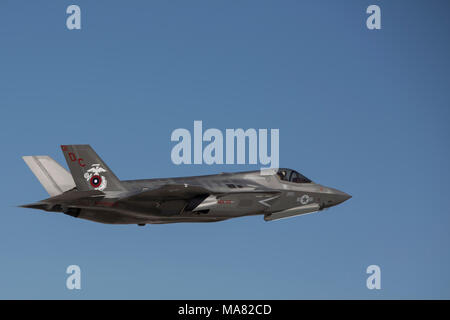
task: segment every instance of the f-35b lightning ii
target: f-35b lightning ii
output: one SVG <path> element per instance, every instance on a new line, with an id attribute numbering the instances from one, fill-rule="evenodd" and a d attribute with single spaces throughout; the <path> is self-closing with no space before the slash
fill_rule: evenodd
<path id="1" fill-rule="evenodd" d="M 70 173 L 49 156 L 23 156 L 24 160 L 51 197 L 36 203 L 24 205 L 22 207 L 62 213 L 75 217 L 108 224 L 157 224 L 183 222 L 216 222 L 238 217 L 254 215 L 264 215 L 264 220 L 269 221 L 315 212 L 341 203 L 352 197 L 347 193 L 315 183 L 292 169 L 280 169 L 268 172 L 253 171 L 189 177 L 137 180 L 120 180 L 102 160 L 89 145 L 63 145 L 61 147 L 69 167 Z"/>

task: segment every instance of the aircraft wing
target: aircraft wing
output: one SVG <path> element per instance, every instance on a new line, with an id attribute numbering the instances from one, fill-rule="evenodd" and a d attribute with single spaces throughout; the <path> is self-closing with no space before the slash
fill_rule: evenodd
<path id="1" fill-rule="evenodd" d="M 186 184 L 167 184 L 153 189 L 149 189 L 145 188 L 141 191 L 137 193 L 121 198 L 118 202 L 127 201 L 138 201 L 165 200 L 188 200 L 198 196 L 208 196 L 212 192 L 202 187 L 195 186 L 191 186 Z"/>
<path id="2" fill-rule="evenodd" d="M 232 194 L 234 195 L 243 194 L 279 194 L 279 191 L 271 189 L 261 188 L 250 190 L 241 190 L 233 192 L 217 192 L 198 186 L 193 186 L 186 184 L 167 184 L 154 188 L 147 188 L 134 194 L 123 197 L 118 201 L 137 201 L 160 200 L 188 200 L 196 197 L 214 194 L 219 197 Z"/>

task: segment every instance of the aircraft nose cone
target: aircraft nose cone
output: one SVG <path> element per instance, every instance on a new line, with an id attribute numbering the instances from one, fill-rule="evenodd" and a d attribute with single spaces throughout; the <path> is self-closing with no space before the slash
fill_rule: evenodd
<path id="1" fill-rule="evenodd" d="M 352 196 L 344 192 L 340 191 L 339 192 L 336 196 L 336 200 L 337 204 L 341 203 L 351 198 L 352 198 Z"/>
<path id="2" fill-rule="evenodd" d="M 329 187 L 329 191 L 326 203 L 324 204 L 326 208 L 327 207 L 334 206 L 344 202 L 345 201 L 351 198 L 352 196 L 342 191 L 336 189 L 330 188 Z"/>

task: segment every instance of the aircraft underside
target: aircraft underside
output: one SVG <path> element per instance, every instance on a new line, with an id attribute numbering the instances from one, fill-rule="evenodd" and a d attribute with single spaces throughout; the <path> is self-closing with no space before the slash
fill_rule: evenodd
<path id="1" fill-rule="evenodd" d="M 68 214 L 78 218 L 108 224 L 162 224 L 182 222 L 216 222 L 229 219 L 236 216 L 223 217 L 213 216 L 207 216 L 206 214 L 190 213 L 188 214 L 184 213 L 176 215 L 166 216 L 162 216 L 146 214 L 146 217 L 138 213 L 124 213 L 111 210 L 85 209 L 81 209 Z"/>

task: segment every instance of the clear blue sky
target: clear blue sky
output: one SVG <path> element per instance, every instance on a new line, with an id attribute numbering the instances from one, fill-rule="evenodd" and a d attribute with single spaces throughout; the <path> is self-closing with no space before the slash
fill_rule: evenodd
<path id="1" fill-rule="evenodd" d="M 338 298 L 450 298 L 449 122 L 450 118 L 450 26 L 448 1 L 88 1 L 0 1 L 0 129 L 2 181 L 0 185 L 0 298 L 253 298 L 257 299 Z M 258 216 L 211 224 L 150 225 L 145 227 L 101 225 L 63 215 L 14 207 L 48 197 L 20 156 L 48 154 L 65 165 L 58 145 L 90 143 L 121 179 L 193 175 L 258 168 L 250 165 L 175 165 L 170 160 L 170 133 L 177 128 L 192 128 L 194 120 L 202 120 L 205 128 L 280 128 L 280 166 L 294 168 L 313 180 L 351 193 L 354 198 L 341 205 L 321 213 L 268 223 Z M 77 263 L 82 269 L 82 290 L 76 292 L 65 289 L 66 266 Z M 365 27 L 366 9 L 370 3 L 382 6 L 382 30 L 370 31 Z M 82 11 L 82 31 L 66 30 L 66 9 L 69 4 L 78 4 Z M 373 263 L 382 267 L 381 291 L 366 289 L 366 268 Z"/>

